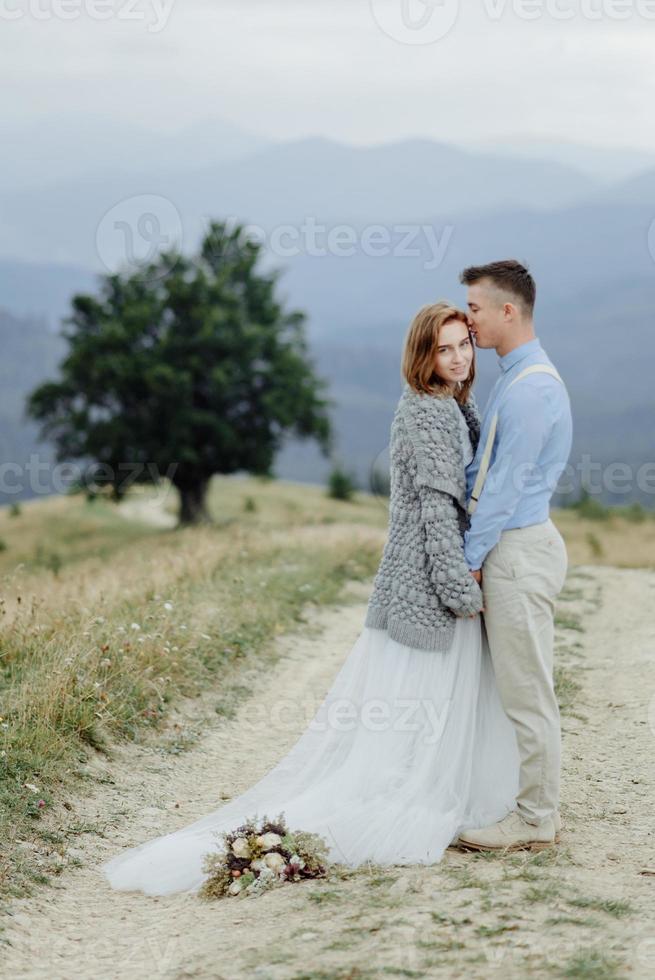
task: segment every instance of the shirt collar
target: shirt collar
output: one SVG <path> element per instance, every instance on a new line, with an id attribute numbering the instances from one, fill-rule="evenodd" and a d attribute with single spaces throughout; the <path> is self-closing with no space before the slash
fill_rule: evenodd
<path id="1" fill-rule="evenodd" d="M 517 363 L 533 353 L 541 350 L 541 345 L 538 337 L 531 340 L 520 345 L 505 355 L 499 358 L 499 364 L 502 372 L 505 373 Z"/>

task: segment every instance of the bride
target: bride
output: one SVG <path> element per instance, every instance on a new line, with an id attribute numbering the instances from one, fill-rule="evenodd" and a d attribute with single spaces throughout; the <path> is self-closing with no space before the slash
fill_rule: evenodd
<path id="1" fill-rule="evenodd" d="M 113 888 L 157 895 L 199 890 L 203 882 L 203 856 L 220 848 L 220 833 L 234 829 L 249 817 L 285 815 L 288 827 L 322 834 L 330 847 L 330 860 L 354 867 L 369 861 L 384 865 L 435 864 L 463 830 L 492 824 L 513 809 L 518 788 L 519 758 L 514 730 L 500 703 L 481 617 L 482 593 L 464 561 L 462 542 L 465 528 L 465 471 L 479 440 L 479 416 L 471 390 L 475 374 L 475 356 L 465 314 L 444 301 L 419 309 L 406 334 L 402 360 L 403 389 L 392 421 L 390 447 L 391 482 L 388 537 L 374 582 L 364 626 L 310 724 L 284 758 L 248 790 L 192 824 L 118 854 L 101 867 Z"/>

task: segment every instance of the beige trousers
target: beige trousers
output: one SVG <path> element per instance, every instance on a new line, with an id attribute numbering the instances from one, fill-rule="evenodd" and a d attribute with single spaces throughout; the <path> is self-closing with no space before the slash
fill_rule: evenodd
<path id="1" fill-rule="evenodd" d="M 485 602 L 484 622 L 499 693 L 505 711 L 514 726 L 521 764 L 516 810 L 529 822 L 535 824 L 553 815 L 559 804 L 561 740 L 560 717 L 553 676 L 554 616 L 555 600 L 565 582 L 568 561 L 565 543 L 552 520 L 543 523 L 505 531 L 484 562 L 482 583 Z"/>

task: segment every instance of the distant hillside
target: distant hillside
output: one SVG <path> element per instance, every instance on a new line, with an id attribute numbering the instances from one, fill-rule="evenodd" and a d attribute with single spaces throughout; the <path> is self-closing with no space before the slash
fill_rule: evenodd
<path id="1" fill-rule="evenodd" d="M 69 314 L 71 297 L 76 293 L 94 291 L 97 284 L 97 275 L 87 268 L 49 263 L 29 263 L 8 259 L 0 259 L 0 309 L 10 310 L 14 314 L 21 317 L 30 317 L 47 321 L 53 328 L 58 328 L 60 319 Z"/>
<path id="2" fill-rule="evenodd" d="M 619 147 L 588 145 L 566 141 L 533 138 L 522 136 L 504 136 L 498 139 L 478 141 L 469 146 L 483 152 L 496 152 L 504 156 L 555 161 L 566 165 L 588 174 L 596 180 L 607 182 L 616 182 L 655 167 L 655 154 L 644 150 Z"/>
<path id="3" fill-rule="evenodd" d="M 268 144 L 269 140 L 221 118 L 211 118 L 171 134 L 152 131 L 134 125 L 108 120 L 104 113 L 95 112 L 89 116 L 79 111 L 69 114 L 64 109 L 28 123 L 10 122 L 0 123 L 0 135 L 3 147 L 3 189 L 8 190 L 52 184 L 61 180 L 78 179 L 89 173 L 106 178 L 118 171 L 147 173 L 151 174 L 220 163 L 254 152 Z"/>
<path id="4" fill-rule="evenodd" d="M 443 217 L 527 207 L 545 209 L 566 205 L 590 195 L 598 187 L 589 177 L 561 164 L 470 152 L 426 140 L 410 140 L 373 147 L 355 147 L 315 138 L 274 145 L 231 162 L 206 165 L 201 154 L 196 165 L 168 173 L 159 168 L 144 169 L 137 155 L 132 169 L 90 170 L 69 180 L 1 193 L 0 255 L 36 261 L 50 260 L 99 268 L 108 260 L 105 247 L 99 255 L 96 236 L 104 215 L 120 202 L 135 198 L 163 197 L 162 213 L 179 213 L 186 248 L 195 245 L 209 215 L 221 217 L 235 216 L 264 228 L 269 235 L 278 226 L 310 220 L 316 223 L 398 223 L 431 221 L 436 214 Z M 120 249 L 110 253 L 111 262 L 123 258 Z"/>

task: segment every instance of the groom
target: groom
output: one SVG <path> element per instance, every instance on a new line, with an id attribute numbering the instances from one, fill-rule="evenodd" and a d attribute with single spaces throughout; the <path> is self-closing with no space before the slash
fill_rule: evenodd
<path id="1" fill-rule="evenodd" d="M 478 348 L 496 349 L 501 373 L 486 405 L 477 452 L 467 471 L 470 525 L 464 540 L 465 555 L 472 574 L 484 590 L 484 621 L 499 694 L 505 711 L 515 729 L 520 759 L 519 789 L 515 809 L 493 826 L 463 831 L 458 844 L 468 849 L 539 849 L 555 843 L 559 831 L 560 719 L 553 678 L 554 602 L 566 578 L 567 558 L 565 543 L 549 517 L 549 502 L 571 451 L 572 423 L 568 391 L 534 333 L 533 316 L 536 288 L 528 269 L 513 259 L 465 269 L 459 278 L 468 288 L 469 326 Z"/>

